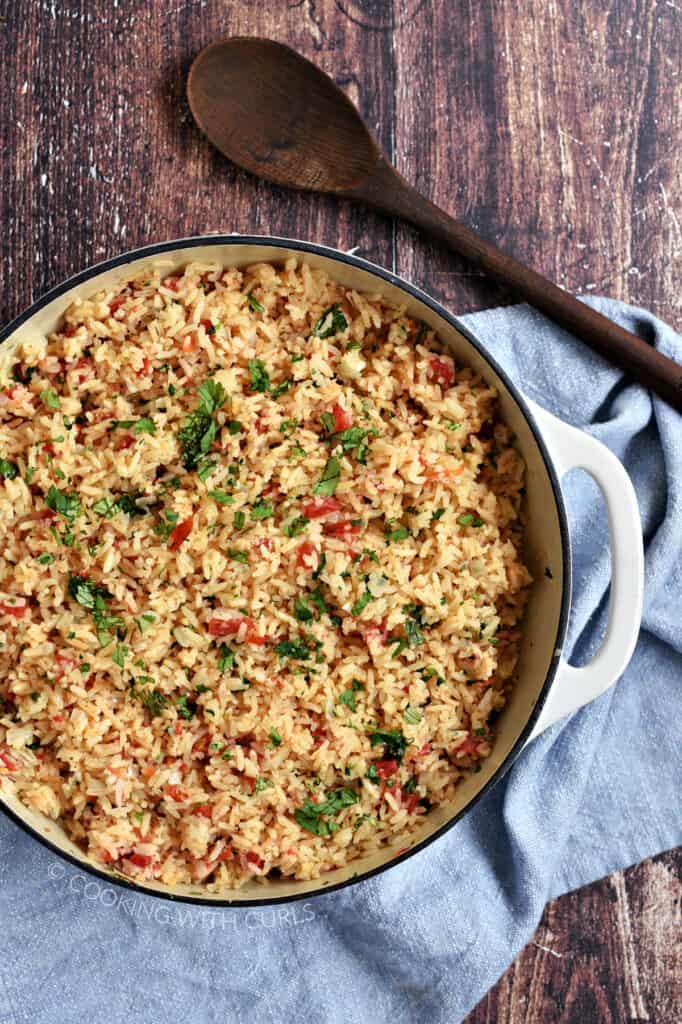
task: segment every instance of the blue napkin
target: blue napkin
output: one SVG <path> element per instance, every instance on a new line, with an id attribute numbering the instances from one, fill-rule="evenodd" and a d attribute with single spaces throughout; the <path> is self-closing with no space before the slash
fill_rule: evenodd
<path id="1" fill-rule="evenodd" d="M 615 688 L 532 742 L 503 781 L 446 836 L 402 865 L 356 887 L 288 906 L 250 910 L 204 910 L 134 895 L 86 875 L 57 858 L 0 815 L 0 1024 L 83 1024 L 130 1024 L 156 1022 L 303 1021 L 454 1024 L 472 1008 L 531 937 L 547 899 L 682 842 L 682 778 L 678 726 L 682 672 L 682 418 L 531 309 L 514 306 L 465 317 L 529 397 L 605 442 L 625 463 L 638 493 L 647 551 L 647 581 L 642 635 L 630 666 Z M 575 554 L 576 589 L 568 646 L 576 663 L 589 659 L 604 628 L 607 599 L 605 515 L 595 486 L 581 473 L 565 480 Z M 589 303 L 681 362 L 682 338 L 646 312 L 600 298 Z"/>

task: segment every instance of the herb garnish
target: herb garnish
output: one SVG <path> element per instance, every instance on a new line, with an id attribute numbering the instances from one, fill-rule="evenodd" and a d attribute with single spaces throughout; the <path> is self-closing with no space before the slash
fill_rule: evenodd
<path id="1" fill-rule="evenodd" d="M 210 450 L 217 433 L 217 425 L 212 415 L 220 409 L 227 399 L 227 394 L 222 385 L 210 378 L 198 388 L 198 409 L 186 416 L 183 425 L 178 434 L 185 469 L 189 471 L 196 469 L 199 458 Z"/>
<path id="2" fill-rule="evenodd" d="M 340 477 L 340 460 L 333 456 L 328 459 L 320 479 L 314 486 L 312 490 L 312 494 L 328 497 L 333 495 L 339 483 Z"/>
<path id="3" fill-rule="evenodd" d="M 355 790 L 345 787 L 328 792 L 325 800 L 317 804 L 309 799 L 304 802 L 303 806 L 295 811 L 294 816 L 300 827 L 320 837 L 327 837 L 332 835 L 339 827 L 335 822 L 324 820 L 329 816 L 338 814 L 342 810 L 357 803 L 359 798 Z"/>
<path id="4" fill-rule="evenodd" d="M 62 515 L 69 525 L 72 526 L 76 518 L 81 513 L 81 505 L 79 496 L 74 493 L 67 493 L 61 492 L 53 485 L 51 485 L 45 498 L 46 505 L 52 510 Z"/>
<path id="5" fill-rule="evenodd" d="M 341 693 L 338 698 L 339 702 L 348 707 L 352 712 L 356 712 L 357 708 L 356 699 L 356 693 L 365 689 L 363 685 L 358 679 L 353 679 L 350 688 Z"/>
<path id="6" fill-rule="evenodd" d="M 401 731 L 395 730 L 376 730 L 369 734 L 371 746 L 375 746 L 379 744 L 383 744 L 385 748 L 385 753 L 391 758 L 401 762 L 403 758 L 405 751 L 410 742 L 406 738 Z"/>
<path id="7" fill-rule="evenodd" d="M 338 303 L 335 303 L 324 311 L 313 327 L 311 334 L 315 337 L 322 339 L 327 338 L 347 329 L 348 322 Z"/>
<path id="8" fill-rule="evenodd" d="M 16 463 L 3 458 L 0 461 L 0 476 L 6 479 L 15 479 L 19 474 L 19 469 Z"/>
<path id="9" fill-rule="evenodd" d="M 250 377 L 250 386 L 251 390 L 262 392 L 267 392 L 270 388 L 270 383 L 269 374 L 263 362 L 258 359 L 249 359 L 248 366 Z"/>

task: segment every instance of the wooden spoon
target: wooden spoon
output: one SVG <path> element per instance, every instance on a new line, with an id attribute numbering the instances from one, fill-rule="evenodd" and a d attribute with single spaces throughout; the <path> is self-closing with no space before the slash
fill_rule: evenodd
<path id="1" fill-rule="evenodd" d="M 232 37 L 207 46 L 194 60 L 188 79 L 189 104 L 197 124 L 215 146 L 236 165 L 280 185 L 329 193 L 365 202 L 390 215 L 403 217 L 462 255 L 682 412 L 682 367 L 641 340 L 491 244 L 433 204 L 404 179 L 387 160 L 351 101 L 324 72 L 287 46 L 262 38 Z"/>

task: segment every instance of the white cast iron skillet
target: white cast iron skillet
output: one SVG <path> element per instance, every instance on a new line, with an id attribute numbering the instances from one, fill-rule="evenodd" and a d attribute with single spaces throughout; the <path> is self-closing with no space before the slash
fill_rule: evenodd
<path id="1" fill-rule="evenodd" d="M 380 292 L 393 303 L 405 305 L 410 316 L 427 322 L 450 347 L 456 361 L 470 366 L 499 391 L 501 414 L 516 435 L 518 448 L 526 462 L 526 561 L 535 580 L 524 622 L 518 677 L 509 702 L 496 723 L 492 753 L 479 772 L 461 784 L 452 802 L 433 809 L 415 834 L 313 881 L 275 880 L 249 882 L 240 889 L 204 894 L 189 886 L 167 887 L 151 882 L 135 883 L 90 862 L 58 825 L 0 791 L 0 806 L 16 823 L 71 862 L 105 879 L 166 898 L 217 906 L 262 905 L 311 896 L 366 878 L 408 857 L 452 826 L 511 765 L 526 743 L 558 719 L 598 696 L 618 679 L 632 655 L 640 626 L 643 585 L 643 553 L 640 521 L 633 486 L 619 461 L 600 443 L 547 413 L 520 393 L 468 328 L 430 297 L 393 274 L 363 260 L 326 247 L 287 239 L 233 235 L 191 238 L 146 247 L 88 269 L 45 295 L 0 333 L 0 341 L 9 346 L 19 339 L 54 331 L 64 309 L 76 299 L 107 288 L 151 265 L 162 264 L 167 274 L 194 260 L 241 266 L 260 261 L 281 262 L 292 255 L 324 269 L 344 286 L 363 291 Z M 576 466 L 589 472 L 602 490 L 609 519 L 612 573 L 608 626 L 600 651 L 588 666 L 574 669 L 561 658 L 570 604 L 570 544 L 559 478 Z"/>

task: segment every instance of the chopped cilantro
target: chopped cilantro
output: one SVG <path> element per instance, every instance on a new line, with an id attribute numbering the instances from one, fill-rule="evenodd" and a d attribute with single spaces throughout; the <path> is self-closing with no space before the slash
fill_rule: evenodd
<path id="1" fill-rule="evenodd" d="M 223 642 L 220 646 L 219 651 L 219 659 L 218 664 L 219 670 L 222 674 L 228 669 L 234 668 L 236 664 L 236 653 L 230 648 L 228 644 Z"/>
<path id="2" fill-rule="evenodd" d="M 339 828 L 336 823 L 325 820 L 328 816 L 337 814 L 346 807 L 354 805 L 358 802 L 358 796 L 354 789 L 346 787 L 337 790 L 328 792 L 325 801 L 317 803 L 309 799 L 305 801 L 301 808 L 295 809 L 294 816 L 300 827 L 318 836 L 327 837 Z"/>
<path id="3" fill-rule="evenodd" d="M 214 499 L 218 504 L 233 504 L 235 499 L 233 495 L 221 490 L 208 490 L 208 496 Z"/>
<path id="4" fill-rule="evenodd" d="M 202 482 L 205 482 L 210 475 L 215 471 L 217 464 L 215 461 L 208 459 L 204 459 L 198 464 L 197 471 L 197 475 Z"/>
<path id="5" fill-rule="evenodd" d="M 44 565 L 48 565 L 55 561 L 55 557 L 52 553 L 44 553 L 39 556 L 37 560 L 40 564 Z"/>
<path id="6" fill-rule="evenodd" d="M 41 391 L 39 396 L 44 405 L 55 410 L 60 408 L 60 401 L 58 396 L 53 389 L 47 389 Z"/>
<path id="7" fill-rule="evenodd" d="M 365 590 L 361 597 L 354 603 L 351 609 L 351 614 L 355 617 L 359 616 L 365 608 L 373 599 L 372 594 L 367 590 Z"/>
<path id="8" fill-rule="evenodd" d="M 357 708 L 356 701 L 356 693 L 364 689 L 364 685 L 354 678 L 352 681 L 351 687 L 340 694 L 339 699 L 339 703 L 341 703 L 348 707 L 352 712 L 356 712 Z"/>
<path id="9" fill-rule="evenodd" d="M 122 669 L 124 668 L 125 660 L 126 656 L 128 655 L 129 649 L 125 644 L 117 643 L 112 654 L 112 661 Z"/>
<path id="10" fill-rule="evenodd" d="M 275 728 L 271 728 L 269 732 L 269 746 L 274 747 L 279 747 L 282 743 L 282 738 L 279 732 Z"/>
<path id="11" fill-rule="evenodd" d="M 256 794 L 261 792 L 268 788 L 272 787 L 274 785 L 272 781 L 261 776 L 257 776 L 253 789 L 253 793 Z"/>
<path id="12" fill-rule="evenodd" d="M 258 359 L 249 359 L 248 366 L 250 377 L 250 386 L 251 390 L 261 392 L 267 392 L 270 388 L 270 383 L 269 374 L 263 362 Z"/>
<path id="13" fill-rule="evenodd" d="M 312 493 L 314 494 L 328 497 L 333 495 L 338 485 L 340 477 L 340 461 L 333 456 L 328 459 L 321 477 L 319 481 L 313 486 Z"/>
<path id="14" fill-rule="evenodd" d="M 51 485 L 45 498 L 46 505 L 52 510 L 62 515 L 69 525 L 73 525 L 74 520 L 81 513 L 81 506 L 80 499 L 77 494 L 60 492 L 54 485 Z"/>
<path id="15" fill-rule="evenodd" d="M 191 720 L 196 712 L 196 703 L 183 694 L 177 699 L 176 704 L 179 716 L 186 720 Z"/>
<path id="16" fill-rule="evenodd" d="M 232 560 L 246 565 L 250 564 L 247 552 L 232 548 L 227 548 L 227 556 Z"/>
<path id="17" fill-rule="evenodd" d="M 335 303 L 324 311 L 313 327 L 312 332 L 312 336 L 322 339 L 327 338 L 347 329 L 348 322 L 338 303 Z"/>
<path id="18" fill-rule="evenodd" d="M 245 523 L 245 513 L 241 510 L 239 510 L 234 513 L 233 522 L 235 529 L 240 530 L 244 527 Z"/>
<path id="19" fill-rule="evenodd" d="M 385 533 L 386 542 L 389 543 L 400 541 L 407 539 L 411 536 L 409 529 L 405 526 L 402 525 L 394 529 L 386 528 Z"/>
<path id="20" fill-rule="evenodd" d="M 304 532 L 310 521 L 310 519 L 304 515 L 300 515 L 287 523 L 282 524 L 281 529 L 285 536 L 292 538 L 298 536 Z"/>
<path id="21" fill-rule="evenodd" d="M 250 517 L 252 521 L 258 521 L 273 517 L 274 513 L 272 504 L 260 498 L 253 506 L 250 513 Z"/>
<path id="22" fill-rule="evenodd" d="M 298 428 L 299 424 L 297 420 L 286 419 L 282 421 L 279 427 L 279 432 L 288 437 Z"/>
<path id="23" fill-rule="evenodd" d="M 289 658 L 301 660 L 308 660 L 310 656 L 310 651 L 305 641 L 300 639 L 293 641 L 282 641 L 275 646 L 275 653 L 282 659 Z"/>
<path id="24" fill-rule="evenodd" d="M 141 634 L 145 633 L 151 624 L 156 623 L 156 616 L 152 613 L 143 613 L 140 617 L 136 619 L 136 623 Z"/>
<path id="25" fill-rule="evenodd" d="M 263 313 L 265 312 L 265 308 L 263 304 L 257 300 L 253 294 L 249 292 L 246 297 L 249 308 L 254 312 Z"/>
<path id="26" fill-rule="evenodd" d="M 419 724 L 423 717 L 421 712 L 416 708 L 408 706 L 405 710 L 403 716 L 406 723 L 413 725 Z"/>
<path id="27" fill-rule="evenodd" d="M 241 432 L 242 428 L 242 423 L 237 420 L 230 420 L 227 424 L 229 434 L 233 436 Z"/>
<path id="28" fill-rule="evenodd" d="M 275 400 L 292 388 L 294 381 L 290 378 L 285 380 L 271 390 L 271 396 L 273 400 Z"/>
<path id="29" fill-rule="evenodd" d="M 369 734 L 371 746 L 375 746 L 379 744 L 383 744 L 387 755 L 391 758 L 401 762 L 409 742 L 400 730 L 375 730 Z"/>
<path id="30" fill-rule="evenodd" d="M 431 518 L 435 521 L 439 520 L 445 514 L 446 508 L 439 508 L 433 512 Z"/>
<path id="31" fill-rule="evenodd" d="M 0 461 L 0 476 L 6 479 L 15 479 L 19 474 L 19 469 L 16 463 L 3 458 Z"/>

